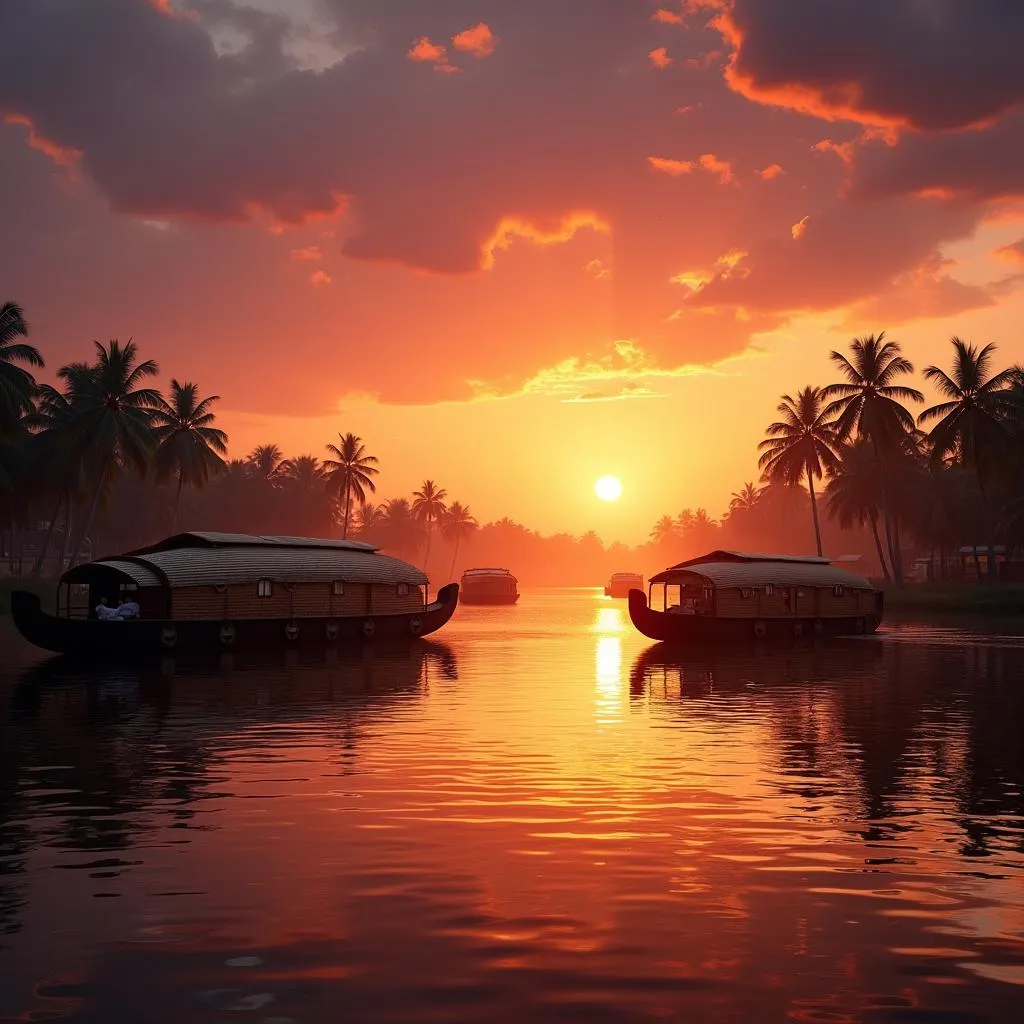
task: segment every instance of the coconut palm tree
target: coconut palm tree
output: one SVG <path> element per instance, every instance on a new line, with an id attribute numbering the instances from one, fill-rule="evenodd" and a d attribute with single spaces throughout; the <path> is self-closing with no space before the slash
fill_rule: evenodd
<path id="1" fill-rule="evenodd" d="M 752 482 L 745 482 L 740 491 L 731 493 L 730 511 L 751 511 L 756 507 L 762 491 Z"/>
<path id="2" fill-rule="evenodd" d="M 363 501 L 353 515 L 353 527 L 357 535 L 365 539 L 370 539 L 380 530 L 385 518 L 384 507 Z"/>
<path id="3" fill-rule="evenodd" d="M 902 355 L 899 343 L 887 340 L 882 333 L 852 340 L 849 357 L 832 350 L 830 357 L 846 379 L 823 389 L 823 396 L 832 400 L 824 412 L 834 421 L 839 440 L 844 441 L 855 435 L 866 438 L 873 446 L 882 469 L 883 486 L 890 475 L 888 471 L 894 458 L 908 448 L 908 439 L 914 431 L 914 417 L 901 403 L 905 401 L 922 402 L 924 397 L 918 390 L 895 383 L 901 378 L 913 372 L 913 365 Z M 902 583 L 902 565 L 899 547 L 899 524 L 887 491 L 882 500 L 883 519 L 893 574 L 897 584 Z"/>
<path id="4" fill-rule="evenodd" d="M 424 572 L 426 572 L 429 559 L 433 530 L 446 510 L 445 500 L 447 496 L 446 490 L 438 487 L 432 480 L 427 479 L 418 491 L 413 494 L 412 512 L 417 521 L 426 529 L 426 548 L 424 560 Z"/>
<path id="5" fill-rule="evenodd" d="M 954 352 L 951 375 L 933 364 L 925 368 L 924 374 L 945 400 L 924 410 L 918 418 L 920 424 L 933 424 L 928 435 L 933 460 L 941 462 L 954 455 L 976 475 L 989 525 L 989 552 L 988 573 L 990 581 L 995 578 L 994 540 L 988 496 L 993 476 L 1005 463 L 1011 441 L 1009 417 L 1016 374 L 1012 368 L 991 374 L 992 355 L 997 347 L 991 342 L 979 350 L 955 336 L 951 340 Z"/>
<path id="6" fill-rule="evenodd" d="M 678 539 L 679 535 L 678 526 L 676 519 L 669 515 L 663 515 L 657 522 L 652 529 L 650 534 L 650 538 L 653 543 L 659 545 L 664 545 Z"/>
<path id="7" fill-rule="evenodd" d="M 248 455 L 245 460 L 248 464 L 253 475 L 271 484 L 279 482 L 283 475 L 284 457 L 281 449 L 277 444 L 271 443 L 256 446 Z"/>
<path id="8" fill-rule="evenodd" d="M 414 552 L 422 538 L 422 530 L 413 512 L 411 504 L 407 498 L 396 498 L 385 502 L 380 530 L 384 537 L 384 543 L 401 557 Z"/>
<path id="9" fill-rule="evenodd" d="M 453 543 L 453 550 L 448 580 L 452 579 L 460 545 L 464 541 L 468 540 L 478 528 L 478 523 L 468 506 L 456 501 L 451 503 L 448 507 L 441 524 L 442 533 L 445 539 Z"/>
<path id="10" fill-rule="evenodd" d="M 154 432 L 157 445 L 155 459 L 158 483 L 174 477 L 177 481 L 171 526 L 172 535 L 176 530 L 182 489 L 187 484 L 198 489 L 204 487 L 211 474 L 220 473 L 225 467 L 224 456 L 227 452 L 227 434 L 214 426 L 215 414 L 210 410 L 220 396 L 214 395 L 200 400 L 198 387 L 192 382 L 180 383 L 176 378 L 170 381 L 170 402 L 162 398 L 160 404 L 153 412 Z"/>
<path id="11" fill-rule="evenodd" d="M 825 488 L 826 508 L 829 517 L 837 520 L 845 530 L 855 523 L 862 526 L 869 523 L 881 569 L 887 583 L 891 578 L 878 527 L 882 498 L 882 491 L 878 461 L 875 451 L 866 439 L 843 444 L 840 450 L 840 465 Z"/>
<path id="12" fill-rule="evenodd" d="M 766 439 L 759 444 L 761 455 L 758 463 L 767 482 L 797 486 L 806 475 L 810 497 L 817 555 L 823 555 L 814 481 L 838 469 L 836 426 L 824 405 L 822 389 L 806 386 L 794 398 L 784 395 L 778 409 L 783 418 L 769 425 Z"/>
<path id="13" fill-rule="evenodd" d="M 45 362 L 36 348 L 17 340 L 28 336 L 29 328 L 21 308 L 16 302 L 5 302 L 0 308 L 0 437 L 15 432 L 21 417 L 33 412 L 32 400 L 36 390 L 36 382 L 31 373 L 18 364 L 42 368 Z"/>
<path id="14" fill-rule="evenodd" d="M 132 339 L 122 346 L 118 340 L 111 340 L 107 346 L 94 341 L 97 362 L 87 367 L 77 364 L 61 368 L 59 375 L 65 382 L 73 412 L 69 426 L 70 445 L 95 468 L 95 483 L 85 522 L 76 542 L 71 560 L 75 562 L 91 529 L 101 493 L 118 468 L 131 470 L 141 477 L 145 475 L 154 449 L 153 416 L 164 400 L 157 390 L 141 386 L 145 380 L 159 374 L 159 367 L 154 360 L 138 361 L 137 347 Z"/>
<path id="15" fill-rule="evenodd" d="M 318 458 L 310 454 L 306 454 L 285 460 L 282 466 L 282 477 L 299 492 L 308 495 L 319 492 L 324 490 L 327 476 Z"/>
<path id="16" fill-rule="evenodd" d="M 367 492 L 375 493 L 376 486 L 372 478 L 380 472 L 376 467 L 378 460 L 375 456 L 368 454 L 360 437 L 350 432 L 344 435 L 339 434 L 339 444 L 328 444 L 327 451 L 335 458 L 325 460 L 323 465 L 328 474 L 329 485 L 343 505 L 343 538 L 347 538 L 350 524 L 352 501 L 353 497 L 361 503 L 366 502 Z"/>

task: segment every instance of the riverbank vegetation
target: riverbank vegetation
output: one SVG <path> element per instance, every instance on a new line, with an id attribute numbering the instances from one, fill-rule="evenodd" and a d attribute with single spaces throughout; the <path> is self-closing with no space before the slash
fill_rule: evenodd
<path id="1" fill-rule="evenodd" d="M 699 508 L 661 516 L 643 546 L 605 545 L 595 533 L 542 535 L 508 518 L 479 524 L 470 505 L 448 493 L 442 481 L 427 477 L 412 495 L 380 494 L 382 469 L 368 442 L 350 430 L 326 440 L 321 450 L 288 456 L 270 439 L 241 458 L 229 457 L 229 438 L 217 425 L 218 398 L 191 381 L 171 378 L 165 393 L 152 386 L 161 369 L 132 342 L 93 343 L 89 359 L 59 367 L 55 386 L 36 383 L 33 373 L 44 366 L 43 355 L 30 344 L 26 316 L 14 302 L 0 306 L 0 573 L 38 579 L 52 577 L 74 561 L 143 546 L 173 532 L 196 529 L 263 534 L 322 535 L 366 540 L 425 567 L 437 586 L 470 565 L 509 565 L 526 585 L 598 585 L 616 570 L 652 571 L 715 548 L 858 556 L 857 569 L 895 583 L 904 581 L 912 558 L 933 555 L 936 579 L 956 573 L 950 555 L 965 545 L 979 545 L 978 566 L 991 544 L 1012 551 L 1024 545 L 1023 378 L 1019 369 L 994 370 L 994 347 L 977 350 L 954 339 L 952 369 L 927 368 L 925 375 L 947 399 L 915 420 L 909 408 L 921 395 L 906 382 L 913 370 L 896 345 L 883 337 L 855 340 L 848 355 L 833 353 L 839 382 L 785 395 L 761 451 L 762 480 L 740 486 L 720 519 Z"/>

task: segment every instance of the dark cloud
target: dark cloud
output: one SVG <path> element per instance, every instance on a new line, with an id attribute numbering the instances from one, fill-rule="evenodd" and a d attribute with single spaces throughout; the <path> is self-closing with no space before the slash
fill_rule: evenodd
<path id="1" fill-rule="evenodd" d="M 927 131 L 957 129 L 990 121 L 1024 101 L 1024 64 L 1020 53 L 1024 32 L 1024 4 L 1014 0 L 719 0 L 722 32 L 735 46 L 728 75 L 733 86 L 752 99 L 788 106 L 824 117 L 906 126 Z"/>

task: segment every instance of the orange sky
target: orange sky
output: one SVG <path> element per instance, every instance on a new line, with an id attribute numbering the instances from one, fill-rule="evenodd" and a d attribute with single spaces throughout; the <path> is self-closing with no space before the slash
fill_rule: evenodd
<path id="1" fill-rule="evenodd" d="M 0 188 L 10 243 L 0 255 L 2 293 L 23 303 L 50 368 L 86 356 L 90 339 L 131 336 L 172 375 L 217 393 L 234 455 L 274 440 L 290 454 L 318 453 L 338 431 L 357 431 L 381 460 L 380 496 L 400 495 L 432 476 L 484 520 L 509 515 L 543 531 L 595 529 L 608 540 L 641 541 L 660 514 L 701 505 L 720 515 L 731 492 L 756 475 L 754 448 L 782 392 L 831 379 L 827 353 L 857 333 L 887 329 L 918 366 L 945 359 L 950 334 L 999 343 L 1005 362 L 1023 361 L 1024 77 L 1003 42 L 1024 30 L 1024 14 L 968 7 L 937 21 L 909 0 L 877 7 L 840 0 L 810 16 L 799 0 L 602 1 L 588 6 L 490 0 L 393 1 L 384 8 L 367 0 L 165 0 L 68 0 L 59 34 L 37 8 L 3 5 L 0 29 L 16 54 L 0 71 Z M 595 501 L 592 481 L 605 472 L 621 476 L 626 494 L 614 507 Z"/>

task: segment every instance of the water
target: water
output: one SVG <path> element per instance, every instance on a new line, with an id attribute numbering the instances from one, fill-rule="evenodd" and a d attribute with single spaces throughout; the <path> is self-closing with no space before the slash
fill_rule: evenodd
<path id="1" fill-rule="evenodd" d="M 823 648 L 750 656 L 740 651 L 668 664 L 630 626 L 624 604 L 579 590 L 527 593 L 517 609 L 463 608 L 435 644 L 406 655 L 117 673 L 91 679 L 38 660 L 0 626 L 0 1021 L 153 1022 L 552 1022 L 624 1021 L 995 1022 L 1018 1020 L 1024 1005 L 1024 642 L 1009 626 L 984 631 L 909 625 Z"/>

